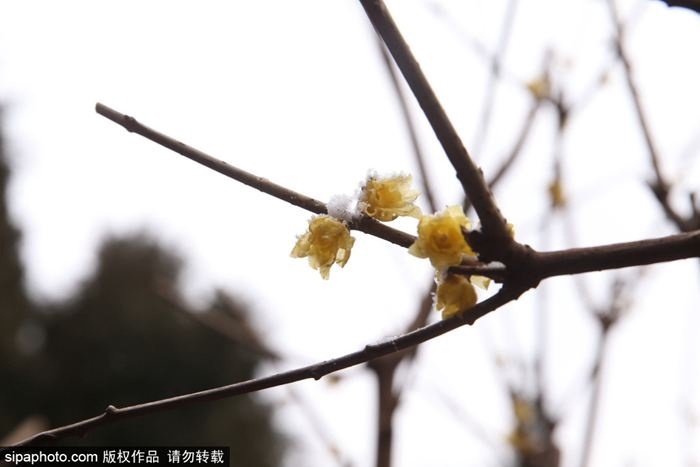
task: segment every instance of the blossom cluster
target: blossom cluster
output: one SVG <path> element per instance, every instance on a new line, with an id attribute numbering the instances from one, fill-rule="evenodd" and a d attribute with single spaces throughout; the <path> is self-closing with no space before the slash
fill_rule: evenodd
<path id="1" fill-rule="evenodd" d="M 436 271 L 435 275 L 437 284 L 436 306 L 442 313 L 443 318 L 454 316 L 473 306 L 478 301 L 473 285 L 488 286 L 488 279 L 477 276 L 452 275 L 447 272 L 449 267 L 459 265 L 466 258 L 475 258 L 476 254 L 466 240 L 464 233 L 471 228 L 471 223 L 459 205 L 451 206 L 436 214 L 424 215 L 415 203 L 420 193 L 411 187 L 412 177 L 408 175 L 398 175 L 387 177 L 380 177 L 371 173 L 362 186 L 354 211 L 349 209 L 351 200 L 346 197 L 341 197 L 329 204 L 329 215 L 314 216 L 310 219 L 308 231 L 299 237 L 291 253 L 291 257 L 307 257 L 311 268 L 318 269 L 323 279 L 328 279 L 331 266 L 337 264 L 342 267 L 347 263 L 354 240 L 347 226 L 355 217 L 365 215 L 382 222 L 388 222 L 402 216 L 418 218 L 417 238 L 407 251 L 414 256 L 428 259 Z"/>

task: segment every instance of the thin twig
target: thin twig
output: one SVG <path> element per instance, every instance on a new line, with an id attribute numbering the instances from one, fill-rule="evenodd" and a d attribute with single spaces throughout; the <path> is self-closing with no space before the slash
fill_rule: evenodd
<path id="1" fill-rule="evenodd" d="M 497 294 L 467 310 L 460 316 L 456 316 L 378 344 L 367 345 L 361 350 L 333 359 L 269 376 L 202 391 L 121 408 L 110 405 L 100 415 L 58 428 L 39 433 L 16 444 L 16 446 L 36 445 L 71 436 L 83 436 L 95 428 L 111 424 L 118 421 L 179 408 L 207 401 L 212 401 L 254 392 L 311 378 L 318 380 L 328 374 L 378 358 L 395 352 L 399 352 L 446 333 L 467 324 L 472 324 L 481 317 L 517 298 L 522 291 L 504 287 Z"/>
<path id="2" fill-rule="evenodd" d="M 661 167 L 661 156 L 651 130 L 647 116 L 643 106 L 641 96 L 634 75 L 631 62 L 625 44 L 624 27 L 620 19 L 615 0 L 608 0 L 609 11 L 615 30 L 615 44 L 618 56 L 623 66 L 625 79 L 635 110 L 636 116 L 646 144 L 655 177 L 655 181 L 649 184 L 654 195 L 657 199 L 667 217 L 682 231 L 686 232 L 700 227 L 700 217 L 696 219 L 692 217 L 686 220 L 671 204 L 669 197 L 671 186 Z"/>
<path id="3" fill-rule="evenodd" d="M 455 15 L 449 13 L 442 4 L 431 0 L 423 0 L 426 6 L 436 18 L 442 22 L 466 48 L 471 49 L 478 58 L 482 60 L 488 65 L 493 63 L 495 59 L 494 53 L 478 38 L 472 35 L 459 23 L 455 19 Z M 507 68 L 503 62 L 499 67 L 499 73 L 501 80 L 516 86 L 521 83 L 521 78 L 515 73 Z"/>
<path id="4" fill-rule="evenodd" d="M 425 163 L 425 157 L 420 145 L 414 121 L 406 98 L 395 70 L 394 65 L 390 58 L 383 42 L 378 38 L 378 46 L 382 60 L 397 98 L 404 122 L 411 144 L 415 161 L 419 171 L 423 188 L 423 194 L 431 212 L 436 212 L 438 207 L 430 181 Z"/>
<path id="5" fill-rule="evenodd" d="M 603 366 L 606 360 L 609 350 L 611 331 L 631 305 L 630 298 L 633 294 L 630 288 L 638 283 L 637 278 L 624 281 L 620 279 L 613 281 L 611 295 L 608 305 L 604 310 L 596 309 L 589 309 L 597 318 L 601 334 L 600 340 L 591 371 L 592 392 L 588 409 L 582 454 L 580 460 L 580 467 L 588 467 L 592 456 L 598 419 L 601 412 L 600 407 L 603 391 Z"/>
<path id="6" fill-rule="evenodd" d="M 586 426 L 583 445 L 583 451 L 580 460 L 580 467 L 586 467 L 590 464 L 590 460 L 593 450 L 594 435 L 597 427 L 597 420 L 600 413 L 600 406 L 603 383 L 602 375 L 603 371 L 604 358 L 607 352 L 610 333 L 608 328 L 603 328 L 601 340 L 597 350 L 592 371 L 592 391 L 587 414 Z"/>
<path id="7" fill-rule="evenodd" d="M 460 402 L 457 398 L 447 394 L 442 384 L 435 384 L 434 382 L 426 389 L 431 391 L 433 397 L 439 401 L 444 407 L 444 408 L 455 421 L 460 424 L 473 436 L 481 442 L 496 459 L 498 466 L 505 467 L 511 465 L 505 458 L 504 453 L 504 447 L 500 438 L 493 436 L 483 428 Z M 428 396 L 432 395 L 428 392 Z"/>
<path id="8" fill-rule="evenodd" d="M 480 170 L 472 160 L 434 92 L 384 4 L 383 0 L 360 0 L 367 15 L 389 50 L 421 107 L 453 167 L 465 193 L 471 201 L 478 215 L 487 236 L 503 250 L 507 250 L 513 242 L 509 234 L 506 221 L 497 206 Z M 494 253 L 498 256 L 507 256 L 508 252 Z"/>
<path id="9" fill-rule="evenodd" d="M 459 274 L 468 276 L 479 275 L 490 278 L 499 283 L 504 282 L 507 276 L 507 269 L 501 265 L 495 265 L 487 264 L 480 266 L 475 266 L 465 265 L 453 266 L 448 269 L 448 273 L 453 274 Z"/>
<path id="10" fill-rule="evenodd" d="M 510 0 L 505 8 L 505 12 L 501 26 L 498 44 L 494 55 L 490 57 L 489 76 L 487 87 L 484 93 L 481 116 L 478 122 L 473 150 L 478 158 L 482 147 L 485 141 L 490 127 L 491 117 L 493 111 L 497 86 L 501 75 L 502 64 L 507 48 L 516 12 L 517 0 Z"/>
<path id="11" fill-rule="evenodd" d="M 288 395 L 304 416 L 316 436 L 324 445 L 330 457 L 333 458 L 339 467 L 348 467 L 352 464 L 342 452 L 338 445 L 331 436 L 331 432 L 315 410 L 304 400 L 295 387 L 288 385 L 286 389 Z"/>
<path id="12" fill-rule="evenodd" d="M 489 186 L 492 190 L 497 185 L 509 170 L 522 150 L 535 120 L 535 117 L 542 104 L 542 100 L 536 99 L 532 104 L 515 141 L 512 148 L 510 150 L 499 167 L 489 180 Z"/>
<path id="13" fill-rule="evenodd" d="M 549 187 L 550 195 L 550 209 L 542 224 L 543 233 L 546 237 L 545 244 L 549 244 L 550 222 L 553 216 L 561 212 L 567 213 L 569 205 L 562 195 L 563 162 L 564 156 L 563 144 L 565 131 L 569 128 L 565 121 L 570 111 L 565 104 L 564 94 L 559 92 L 552 104 L 558 109 L 552 148 L 553 179 Z M 548 356 L 549 334 L 548 303 L 545 297 L 546 289 L 541 289 L 539 294 L 540 304 L 536 309 L 534 330 L 536 347 L 533 365 L 537 398 L 541 401 L 545 401 L 545 360 Z M 543 76 L 549 76 L 549 71 L 551 60 L 549 56 L 545 61 Z M 559 194 L 551 189 L 558 186 Z M 565 222 L 565 227 L 571 227 L 571 223 Z M 581 276 L 576 276 L 574 280 L 581 279 Z M 536 99 L 537 103 L 542 100 Z"/>
<path id="14" fill-rule="evenodd" d="M 394 353 L 368 362 L 368 368 L 376 375 L 378 407 L 377 412 L 377 438 L 375 467 L 387 467 L 391 465 L 393 442 L 393 425 L 394 415 L 400 403 L 402 392 L 394 387 L 395 375 L 398 368 L 402 363 L 412 361 L 418 349 L 418 345 L 403 351 Z M 403 332 L 410 332 L 425 326 L 433 308 L 433 300 L 432 296 L 435 291 L 435 284 L 433 283 L 420 302 L 415 316 Z"/>
<path id="15" fill-rule="evenodd" d="M 156 293 L 171 306 L 167 308 L 175 311 L 225 338 L 236 346 L 241 346 L 246 349 L 252 351 L 269 360 L 269 364 L 276 370 L 277 363 L 281 358 L 278 352 L 269 349 L 262 341 L 254 330 L 240 328 L 246 328 L 245 323 L 236 322 L 225 314 L 215 310 L 215 308 L 204 313 L 188 311 L 174 290 L 159 288 Z M 287 384 L 285 388 L 289 397 L 299 409 L 306 418 L 310 426 L 324 445 L 330 456 L 337 462 L 340 467 L 346 467 L 350 464 L 344 463 L 342 453 L 338 446 L 331 438 L 327 430 L 318 416 L 305 402 L 293 386 Z"/>
<path id="16" fill-rule="evenodd" d="M 98 102 L 95 107 L 97 113 L 122 126 L 128 131 L 135 133 L 224 175 L 265 193 L 316 214 L 327 214 L 327 208 L 324 203 L 315 199 L 286 188 L 263 178 L 242 170 L 148 127 L 142 124 L 132 117 L 121 113 Z M 364 215 L 357 220 L 350 223 L 351 228 L 373 235 L 403 247 L 407 248 L 416 240 L 413 236 L 390 227 Z"/>
<path id="17" fill-rule="evenodd" d="M 700 14 L 700 0 L 661 0 L 670 7 L 679 7 L 688 9 Z"/>

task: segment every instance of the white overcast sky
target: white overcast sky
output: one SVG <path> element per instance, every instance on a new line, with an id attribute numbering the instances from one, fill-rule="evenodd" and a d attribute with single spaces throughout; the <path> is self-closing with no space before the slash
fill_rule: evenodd
<path id="1" fill-rule="evenodd" d="M 11 212 L 23 231 L 23 251 L 31 291 L 41 298 L 66 296 L 94 264 L 94 251 L 104 234 L 146 228 L 183 253 L 188 263 L 184 282 L 191 299 L 202 299 L 217 285 L 241 295 L 256 310 L 256 319 L 273 346 L 290 355 L 285 368 L 327 359 L 393 335 L 406 325 L 431 278 L 430 267 L 399 248 L 359 233 L 349 264 L 324 281 L 302 261 L 288 258 L 296 236 L 304 231 L 309 214 L 216 174 L 124 130 L 93 112 L 98 101 L 241 168 L 327 202 L 333 194 L 353 193 L 368 171 L 416 173 L 395 98 L 381 64 L 371 29 L 358 2 L 352 0 L 164 1 L 0 1 L 0 98 L 5 107 L 5 130 L 12 154 Z M 689 432 L 681 416 L 688 394 L 699 389 L 697 349 L 688 343 L 698 303 L 696 264 L 689 261 L 651 269 L 640 286 L 640 301 L 614 342 L 606 406 L 596 452 L 597 465 L 680 465 L 688 454 L 680 444 Z M 532 310 L 536 302 L 532 293 L 470 329 L 461 330 L 423 346 L 416 369 L 400 376 L 409 389 L 397 418 L 396 465 L 498 465 L 499 456 L 471 435 L 467 425 L 440 401 L 455 400 L 498 442 L 509 432 L 509 414 L 490 361 L 490 346 L 511 357 L 532 351 Z M 644 185 L 651 173 L 618 66 L 605 87 L 573 119 L 564 145 L 566 182 L 581 245 L 630 240 L 673 233 Z M 498 89 L 493 126 L 478 158 L 487 174 L 498 165 L 531 101 L 522 84 L 538 74 L 547 47 L 556 50 L 555 76 L 575 100 L 611 61 L 610 28 L 603 0 L 523 0 L 519 3 L 505 64 L 512 77 Z M 699 187 L 698 136 L 700 122 L 700 62 L 700 16 L 651 1 L 623 1 L 623 17 L 635 17 L 629 44 L 645 101 L 672 179 L 684 190 Z M 474 142 L 488 75 L 486 65 L 469 41 L 475 37 L 488 49 L 495 49 L 506 1 L 460 1 L 394 0 L 387 3 L 468 147 Z M 560 431 L 567 465 L 576 465 L 587 393 L 581 385 L 592 355 L 596 329 L 577 304 L 570 281 L 552 280 L 552 395 L 566 416 Z M 313 406 L 345 458 L 357 466 L 371 464 L 374 442 L 374 388 L 366 371 L 352 368 L 339 386 L 318 382 L 297 384 L 301 396 Z M 497 194 L 505 214 L 516 226 L 519 239 L 536 247 L 566 247 L 559 224 L 547 246 L 538 231 L 546 205 L 546 184 L 551 176 L 553 117 L 547 110 L 540 115 L 522 157 Z M 331 462 L 300 411 L 291 405 L 280 411 L 280 421 L 299 444 L 288 465 L 327 465 Z M 421 139 L 441 206 L 459 201 L 461 195 L 453 173 L 423 119 L 418 117 Z M 603 301 L 611 274 L 590 279 L 595 294 Z M 434 13 L 433 3 L 440 3 L 450 20 Z M 271 391 L 267 398 L 282 401 L 285 391 Z"/>

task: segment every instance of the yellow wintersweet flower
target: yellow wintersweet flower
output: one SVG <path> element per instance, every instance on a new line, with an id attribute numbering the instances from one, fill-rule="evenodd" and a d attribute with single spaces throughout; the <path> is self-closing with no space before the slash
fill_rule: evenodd
<path id="1" fill-rule="evenodd" d="M 371 174 L 362 188 L 360 199 L 360 205 L 364 213 L 371 217 L 384 222 L 391 221 L 400 216 L 420 217 L 421 211 L 419 207 L 413 204 L 419 195 L 418 191 L 411 188 L 412 179 L 411 175 L 399 175 L 387 178 L 380 178 Z"/>
<path id="2" fill-rule="evenodd" d="M 526 83 L 526 87 L 533 97 L 538 100 L 543 100 L 549 98 L 551 93 L 551 84 L 549 78 L 546 76 L 541 76 Z"/>
<path id="3" fill-rule="evenodd" d="M 331 266 L 336 263 L 343 267 L 347 263 L 355 240 L 344 223 L 328 215 L 320 215 L 312 218 L 309 222 L 309 229 L 306 233 L 299 237 L 290 255 L 297 258 L 308 257 L 309 264 L 312 268 L 319 269 L 322 279 L 328 279 Z"/>
<path id="4" fill-rule="evenodd" d="M 476 303 L 477 299 L 476 293 L 472 284 L 468 278 L 460 275 L 450 275 L 438 282 L 436 297 L 436 305 L 437 309 L 442 311 L 442 318 L 446 319 L 455 315 L 471 307 Z"/>
<path id="5" fill-rule="evenodd" d="M 449 207 L 441 213 L 434 215 L 426 215 L 421 217 L 418 226 L 418 238 L 410 247 L 408 251 L 413 255 L 422 258 L 429 258 L 435 268 L 441 268 L 461 264 L 463 254 L 475 255 L 463 236 L 462 227 L 470 228 L 470 221 L 464 214 L 461 206 L 455 205 Z"/>
<path id="6" fill-rule="evenodd" d="M 541 450 L 540 443 L 537 434 L 537 415 L 536 408 L 533 403 L 523 398 L 516 395 L 512 395 L 512 407 L 516 423 L 514 429 L 508 437 L 508 441 L 513 447 L 517 451 L 522 454 L 531 455 Z"/>
<path id="7" fill-rule="evenodd" d="M 560 179 L 558 177 L 548 185 L 548 193 L 550 198 L 551 206 L 554 208 L 563 208 L 566 204 L 566 197 L 563 186 Z"/>

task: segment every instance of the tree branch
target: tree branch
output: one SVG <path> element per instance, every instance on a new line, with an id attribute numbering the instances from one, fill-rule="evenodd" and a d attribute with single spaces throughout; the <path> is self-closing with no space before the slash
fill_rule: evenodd
<path id="1" fill-rule="evenodd" d="M 482 147 L 487 138 L 494 106 L 497 84 L 500 80 L 503 60 L 506 52 L 514 21 L 517 4 L 517 0 L 509 0 L 506 6 L 500 30 L 499 38 L 494 54 L 490 57 L 489 76 L 488 84 L 483 95 L 481 118 L 479 118 L 476 132 L 476 136 L 473 148 L 478 158 Z"/>
<path id="2" fill-rule="evenodd" d="M 672 7 L 680 7 L 688 9 L 696 12 L 696 13 L 700 14 L 700 0 L 662 0 L 667 6 Z"/>
<path id="3" fill-rule="evenodd" d="M 643 106 L 639 90 L 635 80 L 631 62 L 624 41 L 624 27 L 620 20 L 616 5 L 615 0 L 608 0 L 609 11 L 615 30 L 615 43 L 618 56 L 623 66 L 625 78 L 642 134 L 649 153 L 651 164 L 654 172 L 655 180 L 649 183 L 650 188 L 658 201 L 667 217 L 682 231 L 686 232 L 700 228 L 700 216 L 692 216 L 686 219 L 671 205 L 670 196 L 671 185 L 662 170 L 660 153 L 653 137 L 646 113 Z"/>
<path id="4" fill-rule="evenodd" d="M 529 288 L 535 287 L 540 280 L 548 277 L 664 262 L 700 256 L 700 230 L 661 238 L 595 247 L 549 252 L 537 252 L 530 250 L 530 254 L 520 257 L 521 263 L 515 264 L 509 271 L 503 286 L 497 294 L 458 315 L 375 345 L 368 345 L 362 350 L 323 362 L 270 376 L 157 401 L 121 408 L 110 406 L 101 415 L 69 425 L 40 433 L 17 444 L 19 445 L 33 445 L 73 435 L 83 435 L 93 429 L 116 421 L 187 406 L 198 402 L 211 401 L 262 390 L 312 378 L 317 380 L 328 374 L 410 348 L 467 324 L 472 324 L 480 318 L 500 307 L 516 299 Z"/>
<path id="5" fill-rule="evenodd" d="M 365 12 L 392 55 L 428 120 L 453 167 L 465 193 L 471 201 L 480 219 L 485 233 L 502 247 L 507 247 L 513 243 L 508 231 L 507 224 L 496 204 L 481 171 L 472 160 L 422 71 L 382 0 L 360 0 Z"/>
<path id="6" fill-rule="evenodd" d="M 384 44 L 378 37 L 378 46 L 382 60 L 397 98 L 406 129 L 408 134 L 416 163 L 420 174 L 423 187 L 423 194 L 431 212 L 438 211 L 437 203 L 433 192 L 425 163 L 425 157 L 420 145 L 414 121 L 411 115 L 409 106 L 393 64 Z"/>
<path id="7" fill-rule="evenodd" d="M 228 177 L 277 198 L 316 214 L 327 214 L 327 208 L 323 202 L 299 193 L 231 165 L 146 126 L 142 124 L 132 117 L 121 113 L 97 102 L 95 109 L 97 113 L 120 125 L 130 132 L 135 133 Z M 390 227 L 366 216 L 363 216 L 349 224 L 350 228 L 370 234 L 403 247 L 407 248 L 415 241 L 415 237 L 411 235 Z"/>
<path id="8" fill-rule="evenodd" d="M 533 125 L 538 111 L 542 104 L 542 100 L 534 100 L 522 125 L 513 146 L 489 181 L 489 187 L 492 189 L 499 183 L 509 170 L 522 150 Z"/>
<path id="9" fill-rule="evenodd" d="M 700 230 L 692 232 L 679 234 L 659 238 L 584 248 L 574 248 L 566 250 L 547 252 L 535 252 L 533 260 L 533 269 L 532 273 L 542 279 L 555 276 L 567 275 L 645 265 L 691 258 L 700 257 Z"/>
<path id="10" fill-rule="evenodd" d="M 589 310 L 596 316 L 600 331 L 600 338 L 590 375 L 592 390 L 586 418 L 582 452 L 579 467 L 588 467 L 592 455 L 600 411 L 601 400 L 603 393 L 603 369 L 610 351 L 611 331 L 620 321 L 624 313 L 630 306 L 630 301 L 626 299 L 625 295 L 632 295 L 629 289 L 637 283 L 618 279 L 612 283 L 612 293 L 607 307 L 602 310 L 593 308 Z"/>
<path id="11" fill-rule="evenodd" d="M 284 385 L 307 379 L 318 380 L 328 374 L 400 351 L 410 348 L 467 324 L 472 324 L 481 317 L 517 298 L 522 291 L 504 286 L 497 294 L 467 310 L 463 314 L 444 320 L 392 339 L 377 344 L 367 345 L 361 350 L 326 361 L 265 377 L 151 402 L 120 408 L 110 405 L 100 415 L 58 428 L 39 433 L 14 445 L 23 446 L 38 445 L 71 436 L 83 436 L 95 428 L 111 424 L 117 421 L 134 418 L 150 414 L 183 407 L 206 401 L 213 401 Z"/>
<path id="12" fill-rule="evenodd" d="M 375 374 L 377 385 L 377 426 L 376 467 L 387 467 L 391 465 L 393 442 L 393 426 L 394 414 L 400 403 L 402 394 L 400 390 L 394 388 L 395 373 L 402 362 L 411 362 L 419 347 L 415 346 L 400 352 L 397 352 L 369 362 L 368 367 Z M 416 315 L 406 328 L 405 332 L 410 332 L 425 326 L 433 308 L 433 296 L 436 284 L 432 283 L 430 288 L 424 295 L 419 305 Z"/>

